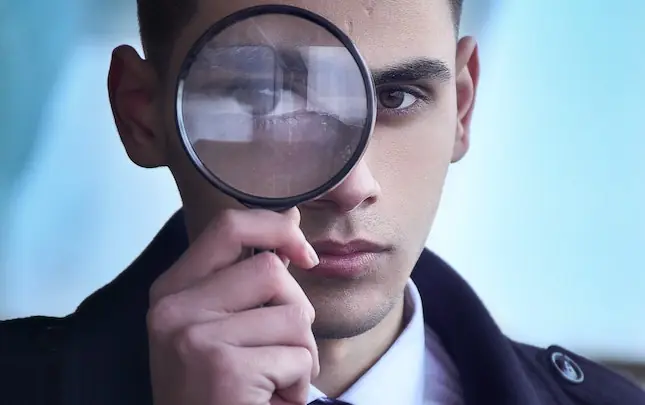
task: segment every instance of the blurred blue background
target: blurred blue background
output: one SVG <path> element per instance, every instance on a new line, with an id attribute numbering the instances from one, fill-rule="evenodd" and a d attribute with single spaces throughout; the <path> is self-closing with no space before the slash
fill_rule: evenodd
<path id="1" fill-rule="evenodd" d="M 645 35 L 645 3 L 630 0 L 600 1 L 578 0 L 466 0 L 463 31 L 480 37 L 483 74 L 474 123 L 472 149 L 466 160 L 452 168 L 441 211 L 427 245 L 447 259 L 470 281 L 504 329 L 513 338 L 544 346 L 556 342 L 595 358 L 645 359 L 645 138 L 643 128 L 645 81 L 645 55 L 640 44 Z M 106 93 L 106 76 L 112 48 L 122 43 L 138 44 L 135 1 L 67 0 L 0 2 L 0 103 L 0 319 L 38 314 L 59 315 L 69 314 L 84 297 L 113 278 L 134 259 L 180 203 L 170 175 L 166 171 L 138 169 L 129 162 L 116 135 Z"/>

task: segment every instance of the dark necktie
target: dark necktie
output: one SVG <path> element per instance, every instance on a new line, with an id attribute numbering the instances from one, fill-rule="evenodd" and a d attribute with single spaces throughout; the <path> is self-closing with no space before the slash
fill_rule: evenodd
<path id="1" fill-rule="evenodd" d="M 330 398 L 320 398 L 308 404 L 309 405 L 353 405 L 343 401 Z"/>

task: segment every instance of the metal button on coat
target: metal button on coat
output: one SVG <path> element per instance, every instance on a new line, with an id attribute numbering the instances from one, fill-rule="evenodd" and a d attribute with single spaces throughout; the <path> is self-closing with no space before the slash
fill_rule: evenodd
<path id="1" fill-rule="evenodd" d="M 551 360 L 552 364 L 563 378 L 568 381 L 575 384 L 581 384 L 584 380 L 584 374 L 582 370 L 577 363 L 568 356 L 561 352 L 556 352 L 551 353 Z"/>

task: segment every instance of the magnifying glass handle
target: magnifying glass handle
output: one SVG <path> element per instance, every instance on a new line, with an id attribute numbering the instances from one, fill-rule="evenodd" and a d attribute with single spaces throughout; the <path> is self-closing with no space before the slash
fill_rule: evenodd
<path id="1" fill-rule="evenodd" d="M 268 251 L 275 254 L 276 252 L 276 250 L 275 249 L 267 250 L 254 248 L 252 251 L 251 255 L 253 256 L 257 255 L 266 251 Z"/>

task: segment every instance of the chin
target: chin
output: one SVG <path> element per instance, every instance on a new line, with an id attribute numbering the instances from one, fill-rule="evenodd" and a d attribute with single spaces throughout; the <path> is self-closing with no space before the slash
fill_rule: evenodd
<path id="1" fill-rule="evenodd" d="M 316 311 L 316 319 L 312 327 L 314 335 L 318 340 L 347 339 L 361 335 L 378 326 L 392 311 L 397 301 L 397 297 L 388 297 L 381 294 L 376 298 L 373 293 L 371 297 L 360 297 L 358 292 L 354 294 L 347 293 L 342 296 L 333 297 L 328 294 L 324 297 L 310 297 Z"/>

